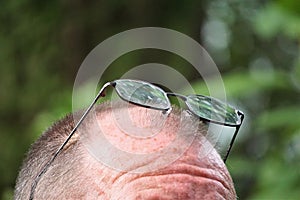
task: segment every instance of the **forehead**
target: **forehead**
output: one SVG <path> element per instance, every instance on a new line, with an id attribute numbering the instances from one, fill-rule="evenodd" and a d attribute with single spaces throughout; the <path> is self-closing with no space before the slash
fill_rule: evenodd
<path id="1" fill-rule="evenodd" d="M 182 111 L 177 108 L 173 108 L 171 113 L 165 114 L 161 111 L 146 108 L 129 104 L 125 102 L 118 102 L 107 105 L 102 110 L 100 105 L 89 117 L 87 125 L 83 129 L 84 135 L 89 135 L 93 137 L 97 137 L 97 135 L 101 134 L 110 139 L 111 142 L 124 146 L 139 146 L 144 147 L 149 146 L 144 149 L 150 149 L 154 150 L 160 148 L 154 144 L 161 145 L 165 145 L 175 139 L 179 136 L 183 138 L 193 137 L 198 134 L 198 136 L 202 134 L 203 130 L 199 130 L 202 126 L 200 121 L 185 111 Z M 139 143 L 139 145 L 133 144 L 135 143 Z"/>
<path id="2" fill-rule="evenodd" d="M 99 106 L 96 110 L 89 118 L 88 123 L 79 130 L 83 134 L 79 134 L 82 142 L 90 154 L 97 160 L 104 164 L 121 171 L 132 168 L 132 164 L 151 162 L 155 163 L 151 168 L 141 170 L 155 170 L 156 168 L 163 167 L 173 162 L 178 159 L 187 151 L 194 151 L 193 156 L 204 155 L 211 153 L 214 149 L 205 138 L 205 129 L 202 123 L 197 119 L 185 112 L 175 109 L 168 115 L 164 114 L 160 111 L 145 108 L 125 103 L 125 105 L 110 106 L 103 109 Z"/>

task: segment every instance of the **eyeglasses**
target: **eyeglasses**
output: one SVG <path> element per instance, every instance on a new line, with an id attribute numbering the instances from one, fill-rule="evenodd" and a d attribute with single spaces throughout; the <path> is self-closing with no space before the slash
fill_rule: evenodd
<path id="1" fill-rule="evenodd" d="M 185 96 L 180 94 L 166 92 L 157 86 L 140 80 L 120 79 L 104 84 L 93 101 L 84 113 L 66 139 L 53 156 L 47 163 L 36 177 L 31 187 L 30 198 L 28 199 L 33 200 L 35 189 L 41 177 L 48 169 L 58 155 L 60 153 L 76 131 L 100 97 L 105 97 L 105 89 L 109 86 L 114 87 L 119 97 L 125 101 L 140 106 L 153 109 L 160 110 L 164 112 L 170 112 L 172 108 L 168 96 L 174 96 L 184 101 L 189 111 L 203 121 L 236 128 L 223 161 L 226 162 L 236 137 L 244 118 L 244 114 L 240 111 L 225 103 L 211 97 L 195 94 Z"/>

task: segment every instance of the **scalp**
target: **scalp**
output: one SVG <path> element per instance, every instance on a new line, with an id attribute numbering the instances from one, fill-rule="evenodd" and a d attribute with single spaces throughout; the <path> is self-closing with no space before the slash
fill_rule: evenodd
<path id="1" fill-rule="evenodd" d="M 88 150 L 83 138 L 95 139 L 99 127 L 113 145 L 124 151 L 147 154 L 157 151 L 164 148 L 166 144 L 172 143 L 177 132 L 184 135 L 183 139 L 187 141 L 189 137 L 197 136 L 190 148 L 184 153 L 183 157 L 178 159 L 173 165 L 187 164 L 202 169 L 211 169 L 212 173 L 218 173 L 219 178 L 218 184 L 222 183 L 228 190 L 231 196 L 235 194 L 231 178 L 220 158 L 215 155 L 208 155 L 204 160 L 199 160 L 197 157 L 200 152 L 201 142 L 205 135 L 205 129 L 202 123 L 197 119 L 178 109 L 174 108 L 167 118 L 159 111 L 144 108 L 136 106 L 130 106 L 119 102 L 112 104 L 108 102 L 100 104 L 96 107 L 64 149 L 41 179 L 36 189 L 35 197 L 38 199 L 77 199 L 81 198 L 94 199 L 111 199 L 112 196 L 117 194 L 116 191 L 122 191 L 125 185 L 130 185 L 130 180 L 135 179 L 141 176 L 156 175 L 159 173 L 171 174 L 175 168 L 167 168 L 157 171 L 137 174 L 127 173 L 130 171 L 120 171 L 110 167 L 99 161 L 99 159 Z M 15 192 L 15 199 L 28 199 L 31 185 L 34 179 L 41 169 L 63 142 L 74 127 L 74 120 L 83 113 L 79 112 L 68 116 L 57 122 L 46 131 L 42 135 L 32 146 L 23 165 L 18 177 Z M 147 130 L 143 136 L 140 131 L 130 135 L 135 130 Z M 154 131 L 156 135 L 147 135 L 150 130 Z M 202 175 L 207 175 L 212 174 L 205 171 Z M 113 160 L 116 162 L 122 162 L 119 160 Z M 150 160 L 144 163 L 151 163 Z M 92 128 L 96 126 L 97 130 Z"/>

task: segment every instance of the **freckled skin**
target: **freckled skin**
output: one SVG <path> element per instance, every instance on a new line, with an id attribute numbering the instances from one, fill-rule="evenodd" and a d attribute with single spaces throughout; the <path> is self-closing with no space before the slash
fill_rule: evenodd
<path id="1" fill-rule="evenodd" d="M 139 173 L 133 173 L 130 171 L 119 171 L 106 166 L 99 161 L 85 150 L 87 155 L 84 161 L 85 167 L 89 172 L 86 179 L 90 186 L 83 198 L 90 199 L 105 199 L 122 200 L 145 199 L 151 200 L 160 199 L 170 200 L 181 199 L 236 199 L 236 194 L 232 180 L 222 160 L 216 151 L 211 147 L 209 152 L 204 152 L 206 148 L 201 148 L 205 139 L 203 136 L 198 136 L 192 143 L 182 156 L 175 161 L 161 169 Z M 111 143 L 124 151 L 149 153 L 163 147 L 167 144 L 171 143 L 178 128 L 179 124 L 179 120 L 171 113 L 165 123 L 171 125 L 161 129 L 158 134 L 153 137 L 145 139 L 132 137 L 126 130 L 119 126 L 118 121 L 114 119 L 113 112 L 109 110 L 97 116 L 98 124 L 101 124 L 102 131 Z M 137 126 L 146 128 L 151 125 L 144 119 L 149 120 L 149 112 L 158 112 L 136 106 L 131 106 L 128 111 L 130 120 Z M 132 170 L 140 166 L 135 166 L 133 161 Z M 206 154 L 200 158 L 198 155 Z"/>

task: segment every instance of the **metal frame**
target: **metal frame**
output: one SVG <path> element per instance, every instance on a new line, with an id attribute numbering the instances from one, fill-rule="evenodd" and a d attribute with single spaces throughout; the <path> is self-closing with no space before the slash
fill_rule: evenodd
<path id="1" fill-rule="evenodd" d="M 78 128 L 96 103 L 100 97 L 104 97 L 105 95 L 105 89 L 109 86 L 116 87 L 117 83 L 118 80 L 117 80 L 105 83 L 96 96 L 93 101 L 84 113 L 72 130 L 66 139 L 58 149 L 53 156 L 45 165 L 35 178 L 33 183 L 32 183 L 29 200 L 33 200 L 34 196 L 34 193 L 38 183 L 40 180 L 43 174 L 45 174 L 48 169 L 55 159 L 60 153 L 72 137 Z M 158 88 L 164 92 L 166 97 L 170 96 L 174 96 L 178 97 L 183 100 L 191 113 L 198 117 L 202 120 L 211 123 L 213 123 L 226 126 L 235 127 L 236 129 L 230 143 L 229 147 L 223 160 L 225 164 L 231 150 L 236 137 L 244 118 L 244 114 L 240 111 L 235 109 L 236 114 L 240 117 L 240 120 L 236 125 L 223 123 L 204 118 L 199 116 L 191 110 L 186 101 L 188 97 L 180 94 L 172 93 L 163 91 L 160 87 L 144 81 L 137 81 L 145 84 L 149 84 Z M 158 108 L 140 104 L 126 100 L 120 93 L 116 90 L 119 97 L 123 100 L 136 105 L 144 107 L 158 110 L 162 110 L 164 112 L 168 112 L 172 109 L 171 106 L 169 98 L 167 98 L 169 102 L 169 108 L 163 109 Z M 121 80 L 136 81 L 138 80 L 124 79 L 118 79 Z M 200 95 L 198 96 L 202 96 L 204 95 Z"/>

